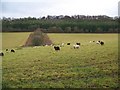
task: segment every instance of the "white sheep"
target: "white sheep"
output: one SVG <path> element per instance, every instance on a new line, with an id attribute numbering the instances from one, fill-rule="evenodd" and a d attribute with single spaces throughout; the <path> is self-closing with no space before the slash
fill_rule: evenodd
<path id="1" fill-rule="evenodd" d="M 89 43 L 92 43 L 92 41 L 89 41 Z"/>
<path id="2" fill-rule="evenodd" d="M 73 45 L 74 49 L 76 49 L 80 48 L 80 45 Z"/>
<path id="3" fill-rule="evenodd" d="M 100 41 L 96 41 L 96 44 L 100 44 Z"/>

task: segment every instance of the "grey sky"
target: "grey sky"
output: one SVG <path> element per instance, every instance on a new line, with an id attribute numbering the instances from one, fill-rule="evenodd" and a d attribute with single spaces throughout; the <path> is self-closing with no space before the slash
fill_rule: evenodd
<path id="1" fill-rule="evenodd" d="M 118 15 L 120 18 L 120 2 L 119 0 L 118 7 Z"/>
<path id="2" fill-rule="evenodd" d="M 119 0 L 25 0 L 2 0 L 2 16 L 9 17 L 29 17 L 27 16 L 36 17 L 40 17 L 50 15 L 81 15 L 106 15 L 114 17 L 114 16 L 118 16 L 118 4 Z"/>

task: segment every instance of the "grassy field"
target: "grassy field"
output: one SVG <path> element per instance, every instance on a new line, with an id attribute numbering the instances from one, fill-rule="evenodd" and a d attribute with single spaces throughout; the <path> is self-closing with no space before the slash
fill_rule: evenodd
<path id="1" fill-rule="evenodd" d="M 2 49 L 11 48 L 15 48 L 20 46 L 23 45 L 28 37 L 28 35 L 31 33 L 22 32 L 24 33 L 3 33 L 2 36 Z"/>
<path id="2" fill-rule="evenodd" d="M 2 78 L 3 82 L 2 81 L 3 88 L 96 88 L 114 88 L 118 87 L 118 35 L 116 34 L 48 34 L 52 41 L 57 44 L 64 42 L 64 43 L 71 42 L 72 45 L 61 47 L 61 51 L 55 52 L 52 46 L 43 46 L 35 48 L 31 47 L 21 48 L 19 48 L 20 45 L 24 43 L 27 38 L 29 34 L 30 33 L 3 33 L 3 53 L 4 51 L 5 55 L 3 58 L 2 64 L 3 68 L 3 74 Z M 104 40 L 106 45 L 102 46 L 98 45 L 94 43 L 89 43 L 90 40 Z M 73 47 L 71 46 L 76 42 L 81 42 L 81 47 L 78 49 L 73 49 Z M 7 48 L 15 48 L 17 52 L 13 53 L 7 52 L 4 50 Z"/>

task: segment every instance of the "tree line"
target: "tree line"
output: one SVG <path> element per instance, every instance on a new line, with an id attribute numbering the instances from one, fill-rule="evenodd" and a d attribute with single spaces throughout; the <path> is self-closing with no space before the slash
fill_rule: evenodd
<path id="1" fill-rule="evenodd" d="M 99 16 L 87 16 L 83 15 L 65 16 L 62 15 L 58 16 L 52 16 L 48 15 L 47 17 L 43 17 L 37 18 L 33 17 L 21 18 L 8 18 L 2 17 L 4 18 L 0 19 L 2 22 L 2 31 L 5 32 L 29 32 L 33 31 L 38 28 L 42 28 L 42 31 L 46 33 L 117 33 L 120 27 L 119 22 L 120 24 L 120 18 L 118 17 L 111 17 L 103 15 Z"/>

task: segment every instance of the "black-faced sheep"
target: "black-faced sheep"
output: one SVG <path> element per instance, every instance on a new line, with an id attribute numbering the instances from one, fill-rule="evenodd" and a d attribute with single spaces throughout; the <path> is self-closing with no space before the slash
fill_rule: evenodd
<path id="1" fill-rule="evenodd" d="M 80 43 L 76 43 L 76 45 L 80 45 Z"/>
<path id="2" fill-rule="evenodd" d="M 8 51 L 8 49 L 5 50 Z"/>
<path id="3" fill-rule="evenodd" d="M 98 42 L 100 43 L 102 41 L 99 40 Z"/>
<path id="4" fill-rule="evenodd" d="M 60 47 L 58 46 L 54 46 L 55 51 L 59 51 L 60 49 Z"/>
<path id="5" fill-rule="evenodd" d="M 12 50 L 10 51 L 15 53 L 15 50 L 11 49 Z"/>
<path id="6" fill-rule="evenodd" d="M 4 56 L 4 53 L 2 52 L 1 51 L 0 56 Z"/>
<path id="7" fill-rule="evenodd" d="M 67 45 L 70 45 L 70 43 L 67 43 Z"/>
<path id="8" fill-rule="evenodd" d="M 102 41 L 99 43 L 102 45 L 104 45 L 104 42 Z"/>

